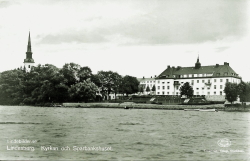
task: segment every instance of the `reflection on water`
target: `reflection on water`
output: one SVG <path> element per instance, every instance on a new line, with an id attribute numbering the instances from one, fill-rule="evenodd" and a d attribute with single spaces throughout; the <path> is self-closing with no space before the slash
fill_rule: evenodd
<path id="1" fill-rule="evenodd" d="M 117 159 L 178 160 L 228 160 L 232 159 L 237 160 L 248 159 L 249 154 L 250 132 L 249 134 L 250 113 L 242 112 L 208 112 L 169 110 L 143 110 L 135 109 L 131 110 L 115 109 L 104 109 L 54 108 L 28 107 L 0 106 L 0 132 L 1 136 L 0 145 L 0 159 L 12 159 L 16 160 L 27 159 L 45 160 L 62 159 Z M 223 138 L 229 139 L 231 144 L 229 147 L 221 147 L 216 143 Z M 11 147 L 18 147 L 34 147 L 35 151 L 21 150 L 10 150 Z M 35 143 L 12 143 L 16 139 L 35 140 Z M 52 149 L 57 147 L 58 150 Z"/>

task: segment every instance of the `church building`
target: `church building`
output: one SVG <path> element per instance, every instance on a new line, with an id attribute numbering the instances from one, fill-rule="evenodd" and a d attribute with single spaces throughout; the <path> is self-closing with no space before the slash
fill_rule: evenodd
<path id="1" fill-rule="evenodd" d="M 32 53 L 33 55 L 31 48 L 31 44 L 30 33 L 29 31 L 28 43 L 27 47 L 26 58 L 25 57 L 23 64 L 24 62 L 24 68 L 27 69 L 25 70 L 29 72 L 31 69 L 35 64 L 34 59 L 32 57 Z"/>

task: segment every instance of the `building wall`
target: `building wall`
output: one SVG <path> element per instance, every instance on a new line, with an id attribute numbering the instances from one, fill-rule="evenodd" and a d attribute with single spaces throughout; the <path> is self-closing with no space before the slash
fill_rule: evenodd
<path id="1" fill-rule="evenodd" d="M 156 84 L 156 80 L 153 78 L 145 78 L 140 80 L 140 85 L 143 85 L 144 89 L 144 90 L 143 94 L 147 94 L 152 93 L 152 91 L 150 92 L 146 92 L 146 89 L 148 85 L 151 91 L 152 89 L 152 87 Z"/>
<path id="2" fill-rule="evenodd" d="M 210 78 L 200 77 L 196 77 L 198 78 L 192 77 L 194 78 L 190 78 L 170 79 L 157 79 L 156 82 L 156 94 L 159 95 L 179 95 L 180 93 L 179 89 L 185 82 L 189 82 L 191 86 L 192 86 L 194 91 L 194 95 L 225 95 L 225 93 L 223 92 L 226 82 L 232 82 L 237 83 L 237 84 L 241 82 L 241 79 L 232 77 L 218 77 L 214 78 L 208 77 Z M 175 86 L 174 84 L 175 80 L 177 82 Z M 209 86 L 208 82 L 212 83 Z"/>
<path id="3" fill-rule="evenodd" d="M 25 67 L 27 72 L 30 72 L 31 68 L 35 65 L 34 63 L 30 63 L 26 62 L 25 64 L 24 62 L 24 67 Z"/>

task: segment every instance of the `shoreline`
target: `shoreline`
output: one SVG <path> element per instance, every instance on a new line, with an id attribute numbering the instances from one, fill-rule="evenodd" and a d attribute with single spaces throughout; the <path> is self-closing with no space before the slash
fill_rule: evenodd
<path id="1" fill-rule="evenodd" d="M 246 112 L 250 111 L 250 107 L 249 106 L 245 108 L 241 107 L 225 107 L 224 104 L 219 104 L 199 105 L 169 105 L 149 104 L 138 104 L 133 102 L 115 103 L 107 103 L 101 102 L 103 103 L 62 103 L 61 105 L 57 104 L 60 106 L 49 106 L 29 105 L 0 105 L 1 106 L 30 106 L 34 107 L 51 108 L 104 108 L 123 109 L 147 109 L 166 110 L 175 110 L 194 109 L 215 109 L 218 111 L 238 112 Z"/>
<path id="2" fill-rule="evenodd" d="M 212 109 L 223 110 L 225 109 L 224 104 L 220 104 L 204 105 L 167 105 L 149 104 L 138 104 L 129 102 L 125 103 L 127 102 L 123 103 L 62 103 L 64 104 L 60 107 L 75 108 L 115 108 L 124 109 L 125 107 L 133 109 L 151 109 L 170 110 L 176 110 L 193 109 Z"/>

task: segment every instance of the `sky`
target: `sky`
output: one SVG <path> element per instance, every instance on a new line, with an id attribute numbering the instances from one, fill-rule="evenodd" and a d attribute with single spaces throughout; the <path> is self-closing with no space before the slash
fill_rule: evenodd
<path id="1" fill-rule="evenodd" d="M 250 45 L 250 1 L 246 0 L 154 0 L 32 0 L 14 0 L 8 1 L 0 0 L 0 72 L 13 69 L 22 66 L 26 55 L 28 40 L 28 35 L 30 30 L 33 56 L 36 64 L 52 64 L 60 68 L 66 63 L 73 62 L 82 66 L 89 66 L 94 74 L 101 70 L 106 71 L 110 70 L 124 76 L 129 75 L 140 78 L 158 75 L 167 68 L 167 65 L 187 67 L 194 66 L 198 56 L 202 66 L 228 63 L 242 78 L 245 81 L 250 81 L 250 67 L 249 63 Z"/>

